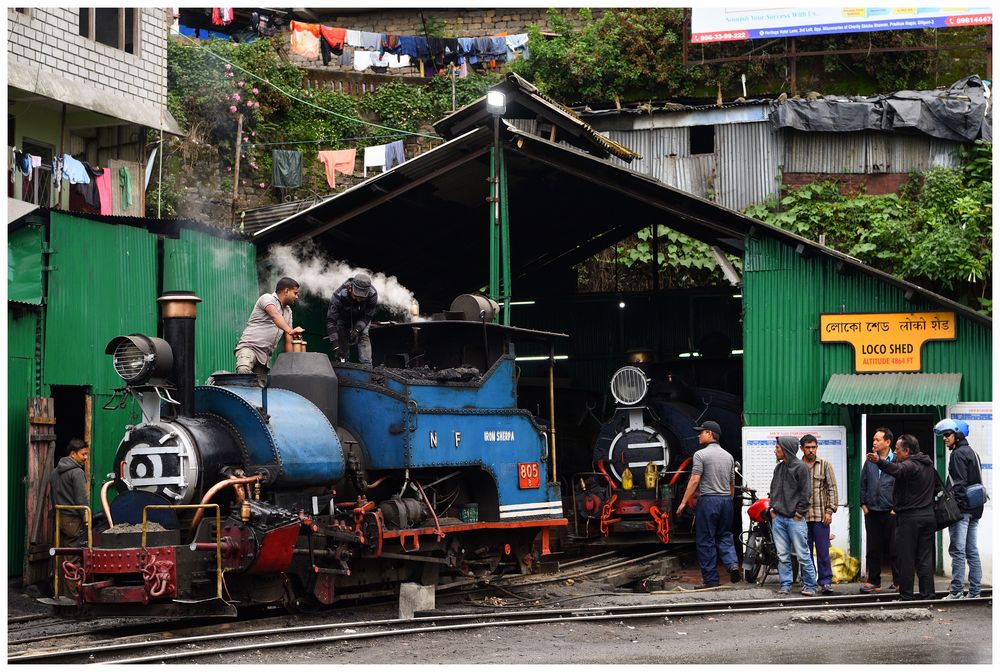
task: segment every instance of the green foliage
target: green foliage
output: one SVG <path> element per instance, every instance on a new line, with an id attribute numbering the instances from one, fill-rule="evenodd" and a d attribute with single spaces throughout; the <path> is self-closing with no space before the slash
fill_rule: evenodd
<path id="1" fill-rule="evenodd" d="M 377 114 L 381 124 L 393 128 L 411 132 L 418 131 L 424 121 L 430 119 L 434 110 L 433 100 L 427 90 L 421 87 L 413 87 L 398 81 L 394 81 L 377 88 L 374 92 L 366 93 L 361 102 L 361 110 Z"/>
<path id="2" fill-rule="evenodd" d="M 853 256 L 869 265 L 951 297 L 958 301 L 989 314 L 991 310 L 992 215 L 991 156 L 987 142 L 966 152 L 966 163 L 961 169 L 933 168 L 920 175 L 914 175 L 898 195 L 843 195 L 837 183 L 829 182 L 810 184 L 789 190 L 779 202 L 753 205 L 745 209 L 746 214 L 816 241 L 823 235 L 828 246 Z"/>
<path id="3" fill-rule="evenodd" d="M 689 66 L 683 66 L 684 11 L 679 8 L 610 8 L 596 21 L 587 9 L 580 10 L 583 26 L 578 30 L 553 10 L 546 19 L 547 31 L 557 35 L 546 40 L 535 26 L 529 28 L 531 60 L 513 62 L 511 69 L 537 85 L 546 93 L 567 104 L 606 103 L 619 99 L 638 100 L 684 96 L 713 96 L 718 88 L 728 99 L 741 95 L 740 75 L 746 75 L 751 91 L 770 94 L 786 88 L 788 62 L 783 58 L 765 58 L 782 53 L 787 47 L 786 40 L 752 42 L 741 41 L 704 45 L 688 45 Z M 961 33 L 962 43 L 984 42 L 989 27 L 949 31 L 915 30 L 808 37 L 808 51 L 859 50 L 858 54 L 799 59 L 798 89 L 851 95 L 921 88 L 932 88 L 941 83 L 950 84 L 980 63 L 972 52 L 944 52 L 967 64 L 966 72 L 943 72 L 955 60 L 932 51 L 881 53 L 865 53 L 862 49 L 924 47 L 952 38 L 946 33 Z M 697 65 L 696 60 L 739 56 L 732 62 Z"/>
<path id="4" fill-rule="evenodd" d="M 503 75 L 497 72 L 483 74 L 471 73 L 467 78 L 455 78 L 456 109 L 460 109 L 485 95 L 489 88 L 503 79 Z M 441 118 L 451 111 L 452 79 L 446 74 L 442 74 L 433 78 L 428 87 L 428 92 L 431 97 L 434 112 L 433 119 Z"/>

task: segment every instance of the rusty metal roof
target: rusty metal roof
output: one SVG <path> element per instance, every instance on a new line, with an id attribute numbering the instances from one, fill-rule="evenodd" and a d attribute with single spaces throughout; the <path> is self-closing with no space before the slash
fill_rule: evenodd
<path id="1" fill-rule="evenodd" d="M 558 139 L 602 158 L 613 156 L 628 162 L 641 157 L 638 153 L 607 138 L 580 118 L 574 111 L 543 94 L 534 86 L 516 74 L 509 73 L 503 81 L 492 88 L 503 92 L 506 97 L 506 111 L 502 116 L 506 119 L 541 119 L 556 127 Z M 487 110 L 485 96 L 434 123 L 435 130 L 444 137 L 450 140 L 492 119 L 492 113 Z"/>

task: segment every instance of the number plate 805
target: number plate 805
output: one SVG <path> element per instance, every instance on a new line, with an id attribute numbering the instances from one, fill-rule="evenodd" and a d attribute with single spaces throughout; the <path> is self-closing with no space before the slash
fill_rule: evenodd
<path id="1" fill-rule="evenodd" d="M 520 489 L 535 489 L 540 487 L 540 476 L 539 463 L 535 462 L 518 463 L 518 476 Z"/>

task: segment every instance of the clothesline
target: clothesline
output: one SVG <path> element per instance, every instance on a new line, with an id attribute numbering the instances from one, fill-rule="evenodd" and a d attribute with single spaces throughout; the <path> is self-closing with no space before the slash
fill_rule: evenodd
<path id="1" fill-rule="evenodd" d="M 361 119 L 341 114 L 294 95 L 278 86 L 266 78 L 250 71 L 201 45 L 198 41 L 186 36 L 182 36 L 206 53 L 219 60 L 230 65 L 234 68 L 243 72 L 249 76 L 266 84 L 273 89 L 291 99 L 319 110 L 330 115 L 364 125 L 405 135 L 424 137 L 439 140 L 443 139 L 439 136 L 416 132 L 412 132 L 381 125 Z"/>
<path id="2" fill-rule="evenodd" d="M 316 144 L 330 142 L 341 142 L 396 137 L 399 133 L 383 134 L 367 136 L 348 137 L 338 138 L 329 138 L 314 140 L 304 140 L 277 142 L 262 143 L 258 142 L 244 143 L 244 145 L 252 147 L 278 146 L 287 145 Z"/>
<path id="3" fill-rule="evenodd" d="M 528 59 L 529 33 L 491 35 L 487 37 L 430 37 L 363 31 L 298 21 L 290 21 L 290 48 L 293 53 L 308 59 L 322 58 L 323 64 L 328 65 L 335 54 L 340 65 L 348 65 L 351 59 L 346 47 L 353 47 L 354 69 L 406 67 L 411 64 L 410 59 L 415 59 L 422 77 L 426 66 L 432 74 L 452 63 L 461 66 L 464 78 L 468 65 L 482 61 L 494 69 L 497 63 L 512 60 L 518 50 Z"/>

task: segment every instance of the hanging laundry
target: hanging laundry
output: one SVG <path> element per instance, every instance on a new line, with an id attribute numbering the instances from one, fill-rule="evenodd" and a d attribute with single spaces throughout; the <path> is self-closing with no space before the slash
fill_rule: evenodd
<path id="1" fill-rule="evenodd" d="M 353 69 L 357 71 L 363 71 L 368 69 L 372 64 L 372 56 L 375 55 L 375 51 L 358 50 L 354 51 Z"/>
<path id="2" fill-rule="evenodd" d="M 321 35 L 329 45 L 338 55 L 342 52 L 344 45 L 347 29 L 334 27 L 320 26 Z"/>
<path id="3" fill-rule="evenodd" d="M 325 170 L 328 184 L 331 189 L 336 188 L 335 177 L 335 173 L 339 172 L 343 174 L 353 174 L 354 166 L 356 158 L 356 149 L 336 150 L 321 151 L 317 152 L 317 159 L 325 165 Z"/>
<path id="4" fill-rule="evenodd" d="M 398 36 L 399 52 L 402 55 L 406 55 L 415 58 L 418 56 L 416 44 L 416 38 L 413 36 Z"/>
<path id="5" fill-rule="evenodd" d="M 379 52 L 380 56 L 386 53 L 396 54 L 400 54 L 400 45 L 398 36 L 384 33 L 380 35 Z"/>
<path id="6" fill-rule="evenodd" d="M 59 190 L 61 186 L 61 182 L 63 178 L 63 159 L 57 156 L 53 158 L 51 175 L 52 179 L 52 190 Z"/>
<path id="7" fill-rule="evenodd" d="M 68 180 L 72 184 L 88 184 L 91 180 L 83 163 L 75 159 L 68 154 L 64 154 L 63 159 L 63 177 Z"/>
<path id="8" fill-rule="evenodd" d="M 363 46 L 362 42 L 361 31 L 347 29 L 345 36 L 345 43 L 349 46 L 359 48 Z"/>
<path id="9" fill-rule="evenodd" d="M 121 201 L 123 211 L 131 208 L 133 200 L 131 195 L 132 190 L 131 177 L 130 172 L 126 166 L 121 166 L 119 170 L 119 186 L 121 190 Z"/>
<path id="10" fill-rule="evenodd" d="M 361 33 L 361 48 L 368 51 L 375 51 L 379 49 L 381 38 L 380 33 L 363 31 Z"/>
<path id="11" fill-rule="evenodd" d="M 339 56 L 338 65 L 343 66 L 349 67 L 353 65 L 354 55 L 354 51 L 345 49 L 343 53 Z"/>
<path id="12" fill-rule="evenodd" d="M 363 162 L 363 176 L 367 178 L 367 169 L 370 167 L 374 168 L 379 167 L 384 173 L 385 167 L 385 145 L 365 147 Z"/>
<path id="13" fill-rule="evenodd" d="M 100 199 L 100 215 L 113 215 L 112 199 L 111 174 L 110 170 L 105 169 L 100 176 L 96 177 L 95 180 Z"/>
<path id="14" fill-rule="evenodd" d="M 312 24 L 294 21 L 290 21 L 291 37 L 291 51 L 305 58 L 315 59 L 320 56 L 320 26 L 317 24 Z"/>
<path id="15" fill-rule="evenodd" d="M 83 165 L 89 180 L 85 183 L 80 183 L 76 185 L 76 191 L 81 195 L 88 206 L 99 210 L 101 205 L 100 196 L 97 183 L 97 178 L 103 175 L 104 171 L 103 169 L 90 166 L 89 164 L 83 163 Z"/>
<path id="16" fill-rule="evenodd" d="M 371 63 L 372 67 L 389 68 L 409 67 L 410 63 L 410 57 L 406 55 L 397 55 L 389 53 L 385 53 L 380 57 L 376 52 L 372 52 Z"/>
<path id="17" fill-rule="evenodd" d="M 403 140 L 399 140 L 385 145 L 385 166 L 386 170 L 391 169 L 394 161 L 398 164 L 405 162 Z"/>
<path id="18" fill-rule="evenodd" d="M 508 52 L 508 61 L 514 60 L 514 52 L 520 50 L 525 61 L 530 57 L 528 46 L 529 35 L 526 33 L 511 35 L 506 36 L 506 44 Z"/>
<path id="19" fill-rule="evenodd" d="M 302 152 L 290 150 L 280 150 L 274 149 L 272 153 L 272 186 L 278 188 L 294 188 L 301 186 Z"/>

